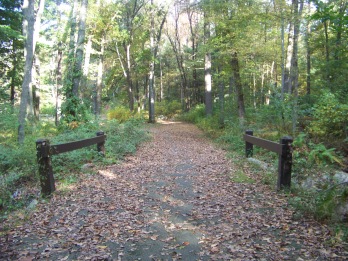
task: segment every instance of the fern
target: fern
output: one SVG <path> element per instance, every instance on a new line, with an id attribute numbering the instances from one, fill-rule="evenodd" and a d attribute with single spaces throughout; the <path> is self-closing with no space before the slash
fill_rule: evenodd
<path id="1" fill-rule="evenodd" d="M 328 162 L 333 163 L 335 162 L 343 166 L 343 164 L 340 158 L 335 154 L 335 148 L 327 149 L 324 144 L 320 143 L 315 145 L 312 144 L 313 148 L 310 152 L 308 156 L 309 161 L 314 162 L 315 162 L 318 164 L 325 164 Z"/>

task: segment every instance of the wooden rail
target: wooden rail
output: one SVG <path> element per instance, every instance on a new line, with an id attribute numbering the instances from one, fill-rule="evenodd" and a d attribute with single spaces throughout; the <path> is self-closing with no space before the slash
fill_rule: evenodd
<path id="1" fill-rule="evenodd" d="M 45 196 L 49 195 L 55 191 L 55 182 L 53 174 L 51 160 L 51 156 L 54 155 L 75 150 L 92 145 L 97 144 L 97 150 L 101 155 L 105 156 L 105 145 L 106 135 L 103 134 L 105 133 L 101 131 L 96 134 L 97 136 L 93 138 L 82 140 L 68 143 L 55 145 L 50 145 L 49 139 L 38 139 L 36 142 L 37 160 L 39 168 L 39 172 L 41 188 L 41 193 Z"/>
<path id="2" fill-rule="evenodd" d="M 277 189 L 279 190 L 283 188 L 290 188 L 291 184 L 292 155 L 292 146 L 293 138 L 286 136 L 281 138 L 280 143 L 278 143 L 259 138 L 253 136 L 253 131 L 247 130 L 244 135 L 244 139 L 246 143 L 245 151 L 246 153 L 246 157 L 253 157 L 253 144 L 263 148 L 276 153 L 279 155 L 278 166 L 278 174 Z"/>

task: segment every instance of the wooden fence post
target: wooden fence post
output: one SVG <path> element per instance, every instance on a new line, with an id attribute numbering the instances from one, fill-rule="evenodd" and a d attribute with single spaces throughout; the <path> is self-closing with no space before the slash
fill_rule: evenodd
<path id="1" fill-rule="evenodd" d="M 40 139 L 36 141 L 37 159 L 37 160 L 39 167 L 39 173 L 41 188 L 41 192 L 43 196 L 45 196 L 49 195 L 53 192 L 55 191 L 55 183 L 53 175 L 52 165 L 51 164 L 50 145 L 49 140 L 45 139 Z"/>
<path id="2" fill-rule="evenodd" d="M 103 156 L 105 156 L 105 139 L 103 142 L 99 143 L 97 143 L 97 149 L 98 153 L 102 155 Z M 104 132 L 103 131 L 99 131 L 95 134 L 98 136 L 103 136 L 104 134 Z"/>
<path id="3" fill-rule="evenodd" d="M 282 152 L 279 156 L 278 171 L 278 176 L 277 189 L 279 190 L 283 188 L 290 188 L 291 184 L 291 178 L 292 160 L 292 156 L 291 145 L 293 141 L 294 140 L 290 137 L 285 136 L 281 138 L 280 142 L 283 146 L 282 148 Z"/>
<path id="4" fill-rule="evenodd" d="M 245 144 L 245 149 L 246 157 L 249 158 L 247 157 L 252 157 L 253 155 L 253 144 L 246 141 Z M 253 131 L 251 130 L 246 130 L 245 133 L 247 135 L 253 136 Z"/>

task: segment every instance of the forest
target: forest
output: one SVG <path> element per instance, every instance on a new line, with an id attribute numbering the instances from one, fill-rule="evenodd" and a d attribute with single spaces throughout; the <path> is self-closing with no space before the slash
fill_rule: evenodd
<path id="1" fill-rule="evenodd" d="M 1 211 L 10 211 L 30 202 L 34 192 L 18 189 L 24 184 L 37 182 L 36 171 L 35 140 L 45 137 L 56 143 L 96 136 L 95 131 L 104 130 L 108 136 L 107 150 L 111 154 L 102 160 L 102 165 L 112 164 L 127 154 L 135 151 L 138 144 L 147 139 L 143 128 L 144 122 L 154 123 L 158 120 L 180 120 L 195 123 L 210 137 L 216 140 L 229 150 L 243 152 L 242 133 L 250 128 L 261 137 L 276 141 L 286 134 L 294 138 L 294 181 L 299 183 L 310 178 L 322 180 L 334 176 L 335 171 L 348 172 L 348 1 L 341 0 L 162 0 L 0 0 L 0 207 Z M 304 192 L 299 192 L 294 204 L 304 211 L 315 208 L 317 217 L 322 220 L 334 219 L 336 215 L 329 206 L 347 202 L 347 177 L 333 192 L 321 194 L 315 190 L 315 202 Z M 67 156 L 55 157 L 54 162 L 58 179 L 69 184 L 78 178 L 70 173 L 82 164 L 100 160 L 90 149 Z M 260 149 L 258 157 L 267 162 L 273 162 L 275 157 Z M 317 183 L 315 189 L 324 189 Z"/>

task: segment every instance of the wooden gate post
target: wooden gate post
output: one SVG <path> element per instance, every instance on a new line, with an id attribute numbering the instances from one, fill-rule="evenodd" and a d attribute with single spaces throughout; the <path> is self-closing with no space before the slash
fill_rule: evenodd
<path id="1" fill-rule="evenodd" d="M 39 169 L 39 173 L 41 188 L 41 192 L 43 196 L 45 196 L 49 195 L 53 192 L 55 191 L 55 183 L 53 175 L 52 165 L 51 164 L 50 145 L 49 140 L 45 139 L 40 139 L 36 141 L 37 159 Z"/>
<path id="2" fill-rule="evenodd" d="M 98 153 L 102 155 L 103 156 L 105 156 L 105 139 L 103 142 L 99 143 L 97 143 L 97 149 Z M 95 134 L 98 136 L 103 136 L 104 134 L 104 132 L 103 131 L 99 131 Z"/>
<path id="3" fill-rule="evenodd" d="M 248 158 L 253 156 L 253 144 L 246 141 L 245 144 L 245 149 L 246 157 Z M 251 130 L 246 130 L 245 133 L 247 135 L 253 136 L 253 131 Z"/>
<path id="4" fill-rule="evenodd" d="M 292 160 L 292 156 L 291 145 L 293 141 L 294 140 L 290 137 L 285 136 L 281 138 L 280 143 L 280 144 L 284 146 L 282 148 L 282 152 L 279 156 L 278 171 L 278 176 L 277 189 L 279 190 L 283 188 L 290 188 L 291 184 L 291 178 Z"/>

